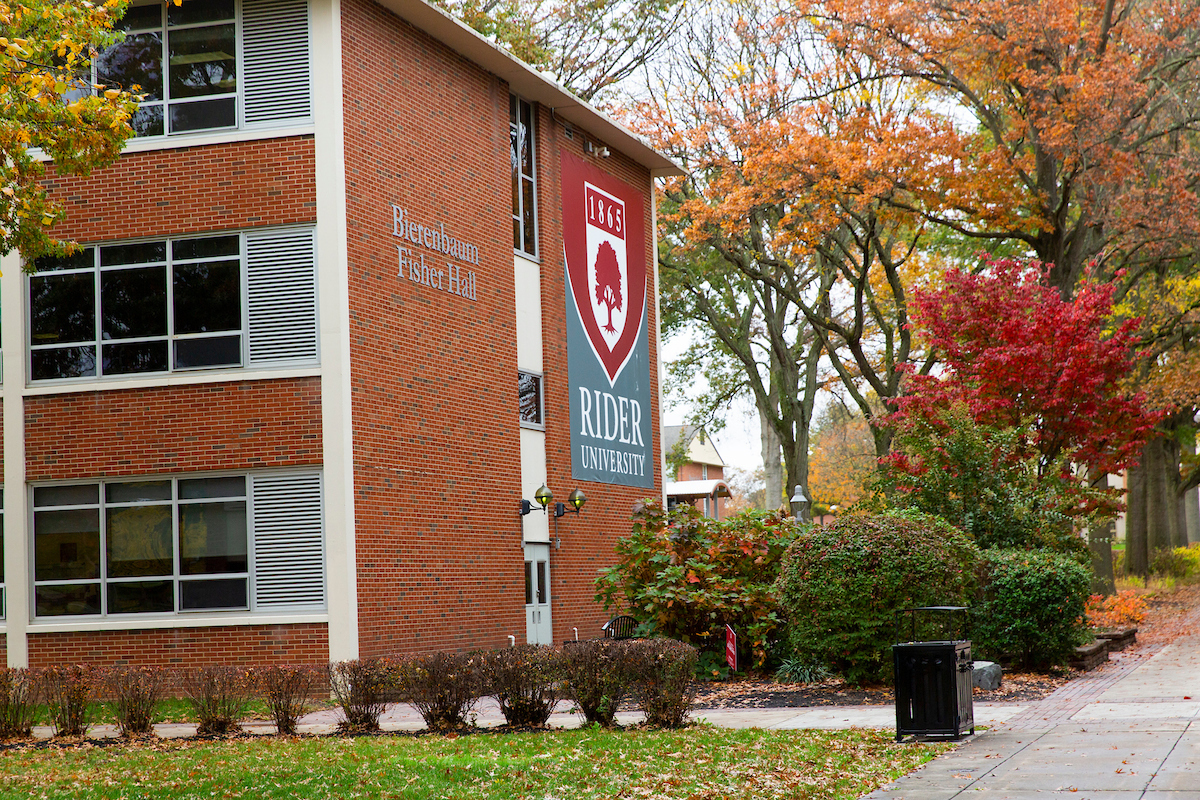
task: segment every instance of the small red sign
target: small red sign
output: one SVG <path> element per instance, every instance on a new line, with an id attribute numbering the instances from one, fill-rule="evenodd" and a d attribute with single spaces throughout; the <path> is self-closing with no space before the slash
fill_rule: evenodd
<path id="1" fill-rule="evenodd" d="M 737 672 L 737 639 L 736 634 L 730 625 L 726 625 L 726 661 L 732 671 Z"/>

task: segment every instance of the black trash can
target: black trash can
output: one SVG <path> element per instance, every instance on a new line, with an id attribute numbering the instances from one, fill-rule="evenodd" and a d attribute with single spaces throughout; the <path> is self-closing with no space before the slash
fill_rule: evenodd
<path id="1" fill-rule="evenodd" d="M 901 613 L 910 615 L 911 640 L 893 645 L 895 675 L 896 731 L 897 742 L 907 735 L 959 738 L 966 732 L 974 734 L 972 686 L 973 664 L 970 641 L 965 638 L 967 611 L 965 607 L 940 606 L 908 609 Z M 947 637 L 939 640 L 916 641 L 917 616 L 922 614 L 940 617 Z M 955 637 L 955 621 L 960 621 L 959 637 Z"/>

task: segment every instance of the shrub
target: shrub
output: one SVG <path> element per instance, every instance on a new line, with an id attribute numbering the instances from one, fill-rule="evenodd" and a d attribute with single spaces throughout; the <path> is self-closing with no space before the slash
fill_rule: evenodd
<path id="1" fill-rule="evenodd" d="M 564 688 L 569 698 L 575 703 L 587 722 L 607 727 L 614 726 L 615 715 L 630 686 L 631 678 L 631 649 L 637 640 L 617 640 L 599 639 L 567 644 L 563 649 Z"/>
<path id="2" fill-rule="evenodd" d="M 667 639 L 648 639 L 630 641 L 629 657 L 632 682 L 648 725 L 666 728 L 677 728 L 685 724 L 694 696 L 693 677 L 697 661 L 697 650 L 689 644 Z"/>
<path id="3" fill-rule="evenodd" d="M 47 668 L 40 674 L 41 694 L 49 708 L 50 721 L 54 728 L 56 736 L 82 736 L 86 733 L 98 684 L 98 674 L 88 665 L 66 665 Z"/>
<path id="4" fill-rule="evenodd" d="M 295 734 L 298 720 L 304 714 L 318 681 L 318 674 L 316 669 L 306 666 L 273 666 L 257 670 L 255 677 L 260 692 L 267 704 L 278 733 L 283 734 Z"/>
<path id="5" fill-rule="evenodd" d="M 719 522 L 701 516 L 692 506 L 683 504 L 667 512 L 659 502 L 648 502 L 635 509 L 631 534 L 616 543 L 617 564 L 602 571 L 597 581 L 597 599 L 607 609 L 621 608 L 653 633 L 693 644 L 702 651 L 723 652 L 725 624 L 733 626 L 745 646 L 749 664 L 762 668 L 780 623 L 775 582 L 784 552 L 803 527 L 793 519 L 773 513 L 747 512 Z"/>
<path id="6" fill-rule="evenodd" d="M 1151 555 L 1149 567 L 1151 573 L 1184 582 L 1191 582 L 1200 577 L 1200 545 L 1193 545 L 1171 549 L 1166 548 L 1157 550 Z"/>
<path id="7" fill-rule="evenodd" d="M 811 684 L 826 681 L 832 677 L 828 668 L 823 664 L 815 662 L 804 661 L 795 657 L 788 657 L 782 661 L 775 674 L 775 678 L 777 682 Z"/>
<path id="8" fill-rule="evenodd" d="M 37 708 L 39 689 L 36 673 L 24 668 L 2 668 L 0 672 L 0 739 L 26 738 L 31 735 L 33 720 Z"/>
<path id="9" fill-rule="evenodd" d="M 342 729 L 352 731 L 374 731 L 379 729 L 379 719 L 386 705 L 388 697 L 395 688 L 396 673 L 394 664 L 389 660 L 378 658 L 370 658 L 336 662 L 329 665 L 328 678 L 332 693 L 343 713 Z"/>
<path id="10" fill-rule="evenodd" d="M 562 673 L 562 652 L 553 647 L 537 645 L 525 645 L 518 647 L 496 650 L 481 654 L 479 664 L 486 693 L 496 698 L 507 723 L 516 726 L 540 726 L 546 723 L 558 699 L 558 687 Z"/>
<path id="11" fill-rule="evenodd" d="M 1144 619 L 1147 609 L 1146 601 L 1133 590 L 1123 590 L 1114 595 L 1091 595 L 1088 599 L 1085 610 L 1087 621 L 1091 627 L 1104 630 L 1118 630 L 1137 625 Z"/>
<path id="12" fill-rule="evenodd" d="M 236 730 L 239 721 L 243 718 L 253 692 L 253 675 L 248 669 L 227 665 L 216 665 L 183 672 L 181 685 L 198 721 L 197 735 L 225 734 Z"/>
<path id="13" fill-rule="evenodd" d="M 937 518 L 911 511 L 886 513 L 875 516 L 844 516 L 829 526 L 818 526 L 800 535 L 790 547 L 778 582 L 783 610 L 788 620 L 790 641 L 795 658 L 804 663 L 828 665 L 854 684 L 889 679 L 892 667 L 890 647 L 894 642 L 896 611 L 906 608 L 930 605 L 967 605 L 975 590 L 979 551 L 965 534 Z"/>
<path id="14" fill-rule="evenodd" d="M 401 696 L 413 704 L 430 730 L 444 730 L 458 728 L 466 724 L 466 717 L 483 693 L 484 687 L 480 666 L 480 658 L 477 654 L 449 653 L 440 652 L 409 657 L 399 661 L 396 666 L 396 685 Z"/>
<path id="15" fill-rule="evenodd" d="M 972 638 L 976 651 L 996 659 L 1010 655 L 1021 667 L 1041 669 L 1065 664 L 1073 649 L 1088 638 L 1083 617 L 1090 592 L 1091 573 L 1071 557 L 1050 552 L 993 550 L 985 553 L 985 577 L 983 602 L 979 607 Z"/>
<path id="16" fill-rule="evenodd" d="M 161 667 L 144 666 L 115 668 L 109 674 L 107 684 L 114 702 L 119 729 L 124 736 L 146 735 L 152 731 L 155 708 L 164 688 L 164 673 Z"/>

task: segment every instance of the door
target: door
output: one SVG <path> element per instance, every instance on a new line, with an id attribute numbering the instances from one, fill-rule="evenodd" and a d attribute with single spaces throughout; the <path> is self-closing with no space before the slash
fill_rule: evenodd
<path id="1" fill-rule="evenodd" d="M 527 625 L 527 642 L 531 644 L 552 644 L 552 632 L 550 607 L 549 560 L 549 543 L 524 543 L 525 591 L 525 602 Z"/>

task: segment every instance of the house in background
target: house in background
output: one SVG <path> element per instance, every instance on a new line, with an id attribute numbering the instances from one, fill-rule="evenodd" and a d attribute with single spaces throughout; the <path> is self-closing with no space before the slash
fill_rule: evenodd
<path id="1" fill-rule="evenodd" d="M 725 464 L 710 438 L 702 427 L 684 425 L 680 426 L 663 426 L 663 449 L 667 456 L 669 475 L 664 487 L 669 507 L 682 503 L 692 504 L 707 517 L 720 519 L 725 517 L 725 499 L 731 494 L 724 475 Z"/>

